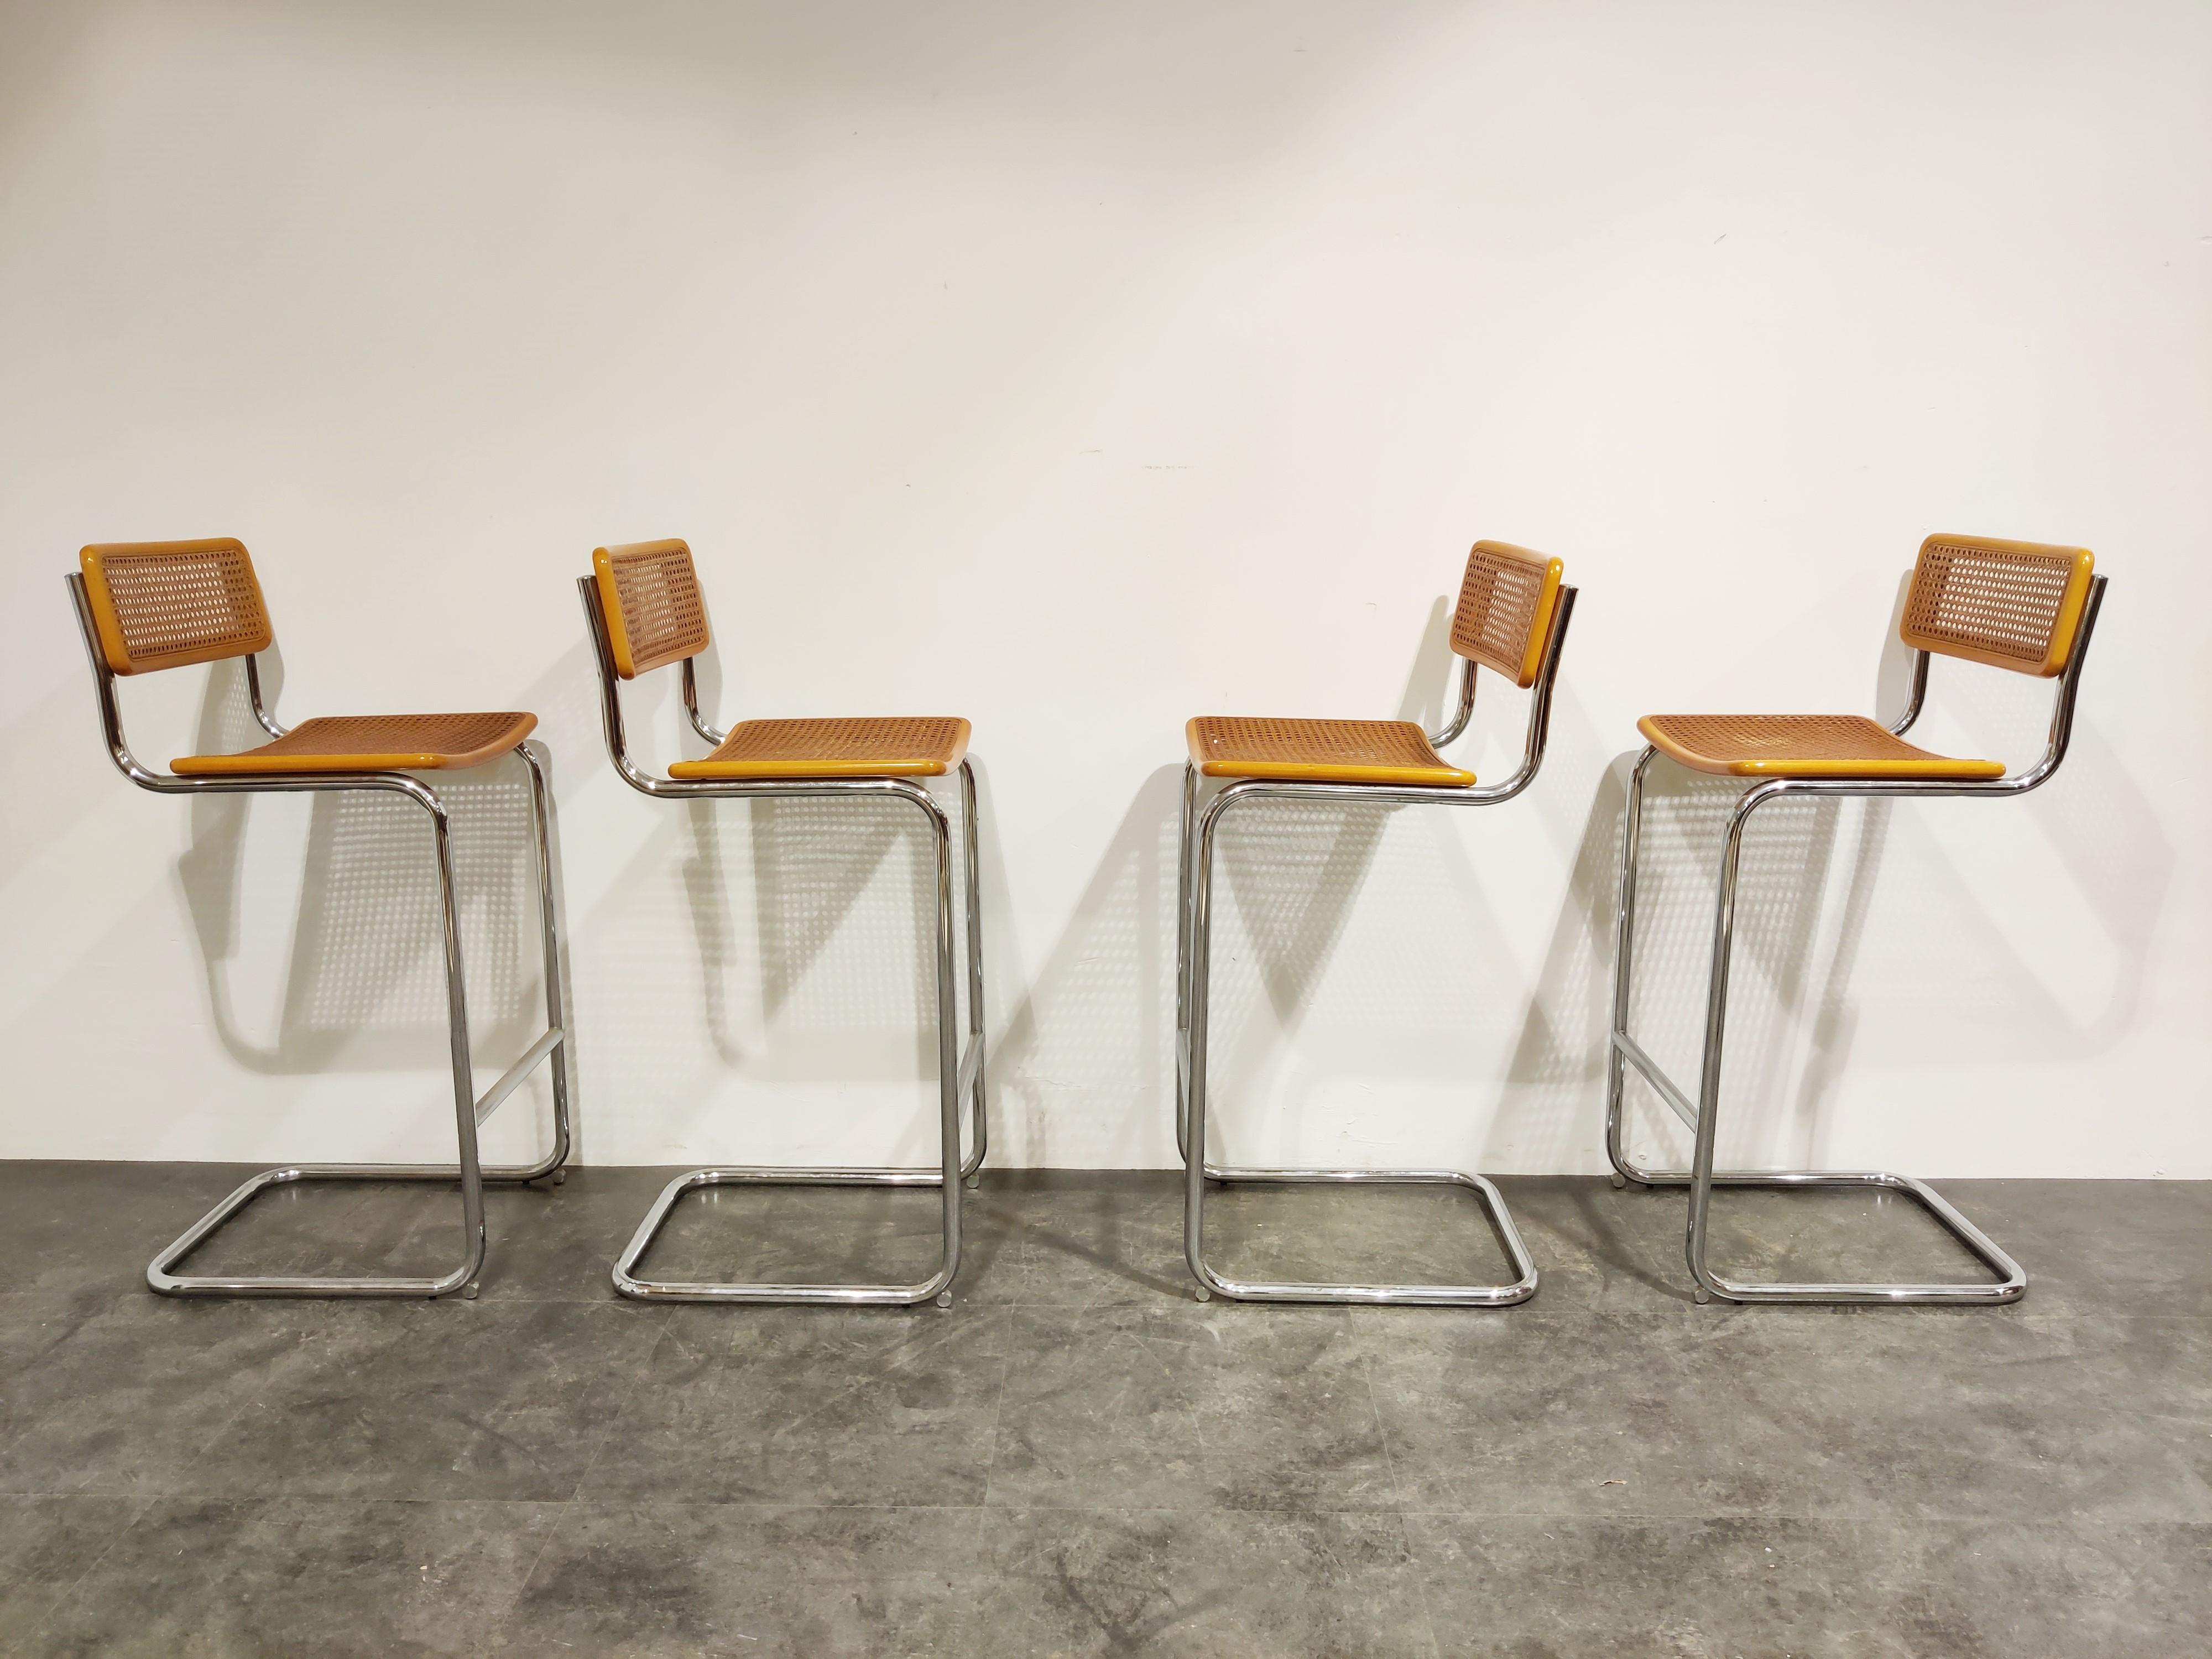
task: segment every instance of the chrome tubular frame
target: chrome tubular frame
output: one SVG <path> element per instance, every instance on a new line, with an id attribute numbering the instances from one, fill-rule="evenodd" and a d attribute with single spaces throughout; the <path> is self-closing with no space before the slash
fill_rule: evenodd
<path id="1" fill-rule="evenodd" d="M 948 817 L 927 787 L 902 778 L 715 781 L 659 778 L 643 771 L 629 753 L 615 667 L 596 582 L 587 576 L 578 582 L 600 677 L 604 728 L 611 759 L 621 777 L 640 793 L 661 799 L 834 798 L 902 800 L 915 805 L 928 822 L 936 848 L 935 945 L 941 1168 L 866 1168 L 718 1167 L 691 1171 L 669 1182 L 640 1224 L 612 1269 L 615 1288 L 624 1296 L 648 1301 L 910 1305 L 931 1301 L 947 1307 L 960 1259 L 962 1186 L 975 1184 L 988 1148 L 977 797 L 973 768 L 964 758 L 958 769 L 964 829 L 968 1012 L 965 1048 L 957 1041 L 951 842 Z M 679 1281 L 640 1279 L 635 1270 L 678 1200 L 689 1191 L 720 1185 L 939 1187 L 943 1193 L 942 1255 L 936 1271 L 921 1281 L 905 1285 Z M 700 712 L 693 664 L 682 662 L 682 696 L 690 724 L 703 740 L 717 747 L 727 735 L 711 728 Z M 962 1159 L 960 1109 L 963 1099 L 972 1102 L 974 1150 Z"/>
<path id="2" fill-rule="evenodd" d="M 487 1247 L 483 1187 L 562 1179 L 572 1141 L 560 955 L 549 830 L 549 798 L 543 765 L 526 741 L 515 749 L 530 770 L 548 1028 L 512 1067 L 480 1097 L 475 1093 L 447 810 L 435 792 L 411 774 L 398 772 L 301 774 L 264 776 L 182 776 L 149 769 L 136 758 L 125 742 L 112 675 L 100 650 L 82 574 L 66 577 L 94 675 L 103 731 L 112 760 L 126 778 L 144 789 L 167 794 L 372 791 L 399 794 L 422 806 L 429 817 L 441 899 L 450 1049 L 459 1149 L 458 1164 L 296 1164 L 264 1170 L 242 1184 L 153 1260 L 146 1272 L 149 1288 L 163 1295 L 215 1297 L 475 1297 Z M 260 1193 L 276 1186 L 319 1181 L 456 1182 L 461 1188 L 464 1249 L 462 1264 L 440 1278 L 177 1274 L 171 1270 Z M 546 1158 L 528 1167 L 483 1167 L 478 1158 L 477 1130 L 532 1070 L 550 1057 L 555 1141 Z M 275 738 L 286 732 L 264 704 L 256 657 L 244 658 L 249 697 L 257 722 Z"/>
<path id="3" fill-rule="evenodd" d="M 2106 578 L 2095 576 L 2056 694 L 2046 750 L 2035 764 L 2018 775 L 1988 780 L 1779 779 L 1755 784 L 1740 798 L 1729 818 L 1722 852 L 1699 1088 L 1694 1105 L 1627 1030 L 1644 776 L 1658 752 L 1647 746 L 1632 772 L 1625 813 L 1608 1067 L 1606 1142 L 1615 1184 L 1687 1187 L 1691 1194 L 1685 1252 L 1698 1301 L 1871 1304 L 2002 1304 L 2021 1298 L 2027 1281 L 2020 1266 L 1938 1194 L 1917 1179 L 1890 1172 L 1810 1170 L 1717 1171 L 1713 1168 L 1738 866 L 1746 826 L 1758 808 L 1783 798 L 2010 797 L 2034 790 L 2055 774 L 2069 747 L 2078 685 L 2105 592 Z M 1720 1276 L 1708 1263 L 1708 1232 L 1712 1192 L 1717 1186 L 1887 1190 L 1913 1197 L 1997 1277 L 1990 1283 L 1747 1283 Z M 1627 1065 L 1633 1065 L 1694 1134 L 1692 1170 L 1647 1170 L 1631 1159 L 1624 1142 L 1623 1097 Z M 1929 668 L 1928 652 L 1915 653 L 1909 706 L 1890 729 L 1900 736 L 1916 723 L 1924 702 Z"/>
<path id="4" fill-rule="evenodd" d="M 1209 992 L 1213 870 L 1218 824 L 1239 803 L 1264 800 L 1332 801 L 1370 805 L 1485 806 L 1511 799 L 1532 782 L 1545 755 L 1553 686 L 1577 590 L 1562 586 L 1540 668 L 1532 690 L 1522 763 L 1499 785 L 1462 788 L 1247 780 L 1225 784 L 1200 811 L 1197 769 L 1185 763 L 1179 843 L 1177 1027 L 1177 1145 L 1186 1169 L 1185 1252 L 1202 1302 L 1213 1295 L 1248 1301 L 1502 1307 L 1525 1301 L 1535 1293 L 1539 1273 L 1497 1188 L 1481 1175 L 1446 1170 L 1291 1169 L 1217 1165 L 1206 1160 Z M 1473 1191 L 1507 1253 L 1517 1277 L 1510 1284 L 1485 1285 L 1260 1282 L 1224 1279 L 1206 1261 L 1203 1206 L 1208 1182 L 1227 1184 L 1364 1183 L 1458 1186 Z M 1478 665 L 1464 659 L 1455 716 L 1429 740 L 1440 748 L 1463 732 L 1472 714 Z"/>

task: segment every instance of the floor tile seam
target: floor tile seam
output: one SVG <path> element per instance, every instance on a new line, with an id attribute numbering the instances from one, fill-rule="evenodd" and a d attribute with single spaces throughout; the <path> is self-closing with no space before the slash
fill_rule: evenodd
<path id="1" fill-rule="evenodd" d="M 123 1527 L 118 1525 L 100 1553 L 46 1605 L 46 1612 L 27 1637 L 33 1642 L 51 1630 L 64 1607 L 86 1582 L 109 1558 L 161 1502 L 168 1502 L 168 1493 L 150 1493 Z M 203 1583 L 212 1577 L 212 1566 L 204 1566 L 198 1577 Z"/>
<path id="2" fill-rule="evenodd" d="M 217 1424 L 212 1425 L 194 1452 L 172 1480 L 158 1489 L 157 1496 L 183 1495 L 185 1480 L 211 1455 L 214 1449 L 250 1409 L 269 1395 L 276 1385 L 272 1378 L 264 1377 L 258 1385 L 249 1391 L 235 1409 Z M 395 1331 L 374 1350 L 374 1357 L 380 1358 L 401 1340 L 404 1332 Z"/>
<path id="3" fill-rule="evenodd" d="M 1477 1510 L 1461 1508 L 1409 1507 L 1399 1512 L 1412 1520 L 1519 1521 L 1573 1523 L 1623 1522 L 1642 1525 L 1685 1525 L 1746 1522 L 1778 1522 L 1860 1528 L 1896 1527 L 1907 1525 L 1951 1528 L 1980 1525 L 2007 1525 L 2061 1528 L 2075 1525 L 2212 1528 L 2212 1513 L 2202 1518 L 2171 1516 L 2076 1515 L 2054 1519 L 2024 1519 L 2000 1512 L 1917 1512 L 1905 1516 L 1894 1510 L 1813 1511 L 1802 1510 L 1717 1510 L 1689 1513 L 1660 1510 Z"/>
<path id="4" fill-rule="evenodd" d="M 106 1543 L 77 1576 L 50 1598 L 44 1613 L 32 1630 L 27 1633 L 27 1640 L 33 1641 L 50 1629 L 64 1608 L 91 1576 L 163 1498 L 163 1494 L 157 1493 L 148 1496 L 134 1512 L 130 1521 L 110 1536 Z"/>
<path id="5" fill-rule="evenodd" d="M 1064 1503 L 810 1502 L 797 1499 L 730 1498 L 671 1495 L 643 1498 L 604 1498 L 586 1495 L 573 1500 L 465 1500 L 608 1511 L 659 1508 L 823 1513 L 898 1513 L 921 1511 L 962 1515 L 1005 1515 L 1016 1513 L 1121 1514 L 1364 1517 L 1394 1520 L 1402 1514 L 1420 1512 L 1370 1505 L 1343 1508 L 1228 1506 L 1215 1504 L 1176 1505 L 1085 1504 Z M 377 1503 L 408 1502 L 438 1503 L 464 1500 L 427 1499 L 368 1499 Z"/>
<path id="6" fill-rule="evenodd" d="M 1443 1650 L 1431 1603 L 1427 1592 L 1427 1575 L 1423 1557 L 1415 1545 L 1408 1516 L 1401 1510 L 1396 1516 L 1400 1535 L 1405 1547 L 1407 1565 L 1411 1573 L 1420 1608 L 1423 1625 L 1428 1636 L 1431 1653 L 1437 1659 L 1442 1659 Z"/>
<path id="7" fill-rule="evenodd" d="M 568 1503 L 556 1505 L 555 1513 L 546 1526 L 544 1535 L 529 1568 L 517 1583 L 512 1596 L 507 1601 L 501 1615 L 501 1624 L 511 1626 L 520 1611 L 531 1583 L 553 1544 L 561 1535 L 575 1506 L 573 1499 Z"/>
<path id="8" fill-rule="evenodd" d="M 611 1440 L 629 1400 L 618 1394 L 617 1408 L 607 1414 L 598 1441 L 580 1469 L 565 1504 L 573 1504 L 582 1494 L 590 1475 Z M 670 1322 L 663 1317 L 651 1345 L 645 1350 L 638 1367 L 641 1382 L 650 1379 L 655 1360 L 663 1346 L 672 1340 Z"/>
<path id="9" fill-rule="evenodd" d="M 1002 1346 L 989 1447 L 984 1460 L 984 1480 L 982 1508 L 989 1508 L 992 1480 L 995 1474 L 1003 1425 L 1004 1411 L 1016 1350 L 1012 1328 L 1013 1313 L 1009 1310 L 1005 1316 L 1007 1328 L 1002 1334 Z"/>
<path id="10" fill-rule="evenodd" d="M 1177 1504 L 1127 1506 L 1060 1502 L 1034 1503 L 1014 1500 L 993 1500 L 984 1506 L 998 1513 L 1065 1510 L 1073 1512 L 1150 1512 L 1195 1515 L 1255 1515 L 1326 1516 L 1370 1516 L 1391 1518 L 1408 1512 L 1392 1504 L 1358 1503 L 1344 1504 L 1251 1504 L 1204 1501 Z"/>
<path id="11" fill-rule="evenodd" d="M 1397 1514 L 1398 1531 L 1406 1550 L 1407 1565 L 1412 1569 L 1423 1626 L 1427 1634 L 1431 1655 L 1441 1659 L 1442 1648 L 1424 1575 L 1419 1571 L 1419 1562 L 1404 1512 L 1405 1491 L 1399 1482 L 1386 1425 L 1376 1399 L 1370 1358 L 1364 1352 L 1360 1358 L 1360 1367 L 1370 1411 L 1389 1475 Z"/>
<path id="12" fill-rule="evenodd" d="M 1371 1357 L 1363 1352 L 1358 1358 L 1363 1384 L 1390 1481 L 1394 1500 L 1393 1508 L 1402 1512 L 1405 1507 L 1407 1492 L 1397 1474 L 1395 1457 L 1391 1451 L 1387 1425 L 1381 1413 L 1373 1380 Z"/>
<path id="13" fill-rule="evenodd" d="M 1153 1310 L 1185 1304 L 1184 1297 L 1162 1292 L 1148 1298 L 1110 1299 L 1010 1298 L 1003 1301 L 957 1301 L 955 1306 L 967 1312 Z M 2079 1321 L 2122 1320 L 2212 1325 L 2212 1310 L 2198 1313 L 2131 1308 L 2023 1307 L 2018 1322 L 2047 1325 Z M 1531 1310 L 1548 1316 L 1583 1315 L 1603 1317 L 1692 1316 L 1693 1310 L 1687 1297 L 1647 1307 L 1550 1300 L 1531 1304 Z M 628 1300 L 612 1293 L 535 1293 L 491 1291 L 483 1298 L 483 1305 L 628 1305 Z M 70 1293 L 27 1290 L 0 1292 L 0 1312 L 12 1298 L 28 1300 L 47 1296 L 65 1299 Z M 87 1310 L 87 1318 L 102 1316 L 131 1304 L 135 1298 L 125 1291 L 116 1295 L 112 1304 Z M 1881 1311 L 1839 1308 L 1831 1310 L 1836 1316 L 1877 1317 Z M 1904 1313 L 1903 1318 L 1925 1317 L 1923 1311 Z M 1943 1316 L 1968 1319 L 1968 1314 Z"/>
<path id="14" fill-rule="evenodd" d="M 578 1501 L 591 1473 L 614 1435 L 622 1407 L 618 1402 L 616 1411 L 607 1413 L 600 1437 L 579 1471 L 568 1498 L 555 1504 L 555 1510 L 528 1570 L 517 1582 L 512 1595 L 507 1601 L 501 1618 L 510 1625 L 519 1612 L 538 1570 L 576 1510 Z M 642 1353 L 638 1368 L 641 1378 L 649 1376 L 654 1358 L 670 1337 L 669 1321 L 660 1318 L 652 1342 Z"/>
<path id="15" fill-rule="evenodd" d="M 995 1516 L 1010 1512 L 980 1504 L 948 1502 L 900 1502 L 844 1503 L 765 1500 L 756 1498 L 723 1500 L 704 1498 L 666 1496 L 640 1499 L 583 1498 L 565 1507 L 577 1517 L 604 1517 L 629 1514 L 680 1515 L 704 1512 L 744 1519 L 788 1517 L 869 1517 L 884 1520 L 917 1516 L 938 1516 L 948 1526 L 959 1523 L 987 1528 Z"/>
<path id="16" fill-rule="evenodd" d="M 1952 1528 L 1965 1526 L 1997 1526 L 2055 1533 L 2133 1530 L 2212 1531 L 2212 1518 L 2071 1516 L 2021 1519 L 1997 1514 L 1959 1515 L 1820 1514 L 1800 1511 L 1723 1511 L 1694 1514 L 1649 1511 L 1473 1510 L 1359 1506 L 1343 1508 L 1081 1504 L 811 1503 L 799 1500 L 718 1499 L 672 1496 L 649 1498 L 505 1499 L 390 1498 L 365 1500 L 300 1494 L 231 1495 L 222 1501 L 244 1503 L 301 1502 L 380 1505 L 515 1507 L 601 1514 L 643 1510 L 708 1510 L 778 1514 L 902 1514 L 920 1512 L 981 1517 L 1012 1515 L 1203 1516 L 1358 1519 L 1382 1521 L 1578 1525 L 1625 1524 L 1650 1527 L 1771 1522 L 1839 1528 L 1892 1530 L 1902 1526 Z M 146 1506 L 175 1498 L 164 1493 Z"/>

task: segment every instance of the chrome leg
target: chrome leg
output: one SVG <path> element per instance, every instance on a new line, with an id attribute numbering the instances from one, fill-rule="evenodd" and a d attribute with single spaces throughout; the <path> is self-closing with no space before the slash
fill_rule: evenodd
<path id="1" fill-rule="evenodd" d="M 1179 1158 L 1188 1159 L 1188 1108 L 1190 976 L 1194 860 L 1193 849 L 1197 775 L 1195 766 L 1187 761 L 1184 764 L 1178 841 L 1176 997 L 1176 1126 Z"/>
<path id="2" fill-rule="evenodd" d="M 985 1108 L 979 919 L 974 906 L 980 884 L 972 774 L 963 763 L 962 784 L 968 841 L 969 988 L 969 1039 L 965 1058 L 960 1054 L 954 941 L 952 866 L 949 823 L 945 813 L 926 793 L 915 798 L 931 822 L 936 842 L 935 939 L 940 1132 L 940 1169 L 807 1169 L 744 1167 L 699 1170 L 678 1177 L 663 1190 L 635 1232 L 612 1269 L 615 1288 L 623 1296 L 647 1301 L 908 1305 L 931 1301 L 947 1307 L 960 1259 L 963 1179 L 982 1162 Z M 942 1194 L 942 1255 L 937 1269 L 922 1281 L 908 1285 L 682 1281 L 639 1279 L 635 1271 L 678 1201 L 689 1191 L 721 1185 L 936 1187 Z M 977 1140 L 973 1163 L 963 1164 L 961 1152 L 961 1102 L 972 1088 Z"/>
<path id="3" fill-rule="evenodd" d="M 961 1173 L 972 1189 L 981 1183 L 979 1172 L 988 1150 L 984 981 L 981 914 L 980 832 L 976 786 L 970 762 L 963 758 L 959 769 L 963 807 L 968 974 L 968 1040 L 972 1057 L 963 1063 L 963 1091 L 970 1101 L 973 1123 L 973 1151 L 962 1165 Z"/>
<path id="4" fill-rule="evenodd" d="M 1743 833 L 1755 809 L 1785 791 L 1773 783 L 1747 791 L 1731 817 L 1722 854 L 1698 1096 L 1694 1106 L 1627 1031 L 1627 1018 L 1642 780 L 1655 752 L 1648 748 L 1633 772 L 1625 820 L 1613 1025 L 1609 1042 L 1607 1147 L 1618 1176 L 1643 1184 L 1690 1188 L 1685 1255 L 1698 1301 L 1923 1304 L 1982 1304 L 2015 1302 L 2024 1294 L 2027 1279 L 2017 1263 L 1938 1194 L 1917 1179 L 1886 1171 L 1715 1171 L 1714 1164 L 1735 908 Z M 1730 1279 L 1713 1271 L 1707 1258 L 1712 1190 L 1717 1187 L 1873 1188 L 1902 1193 L 1915 1199 L 1997 1278 L 1989 1283 L 1753 1283 Z M 1692 1167 L 1688 1171 L 1649 1170 L 1634 1164 L 1626 1152 L 1621 1111 L 1626 1066 L 1632 1064 L 1695 1134 Z"/>
<path id="5" fill-rule="evenodd" d="M 1215 830 L 1221 814 L 1240 797 L 1233 786 L 1214 799 L 1197 823 L 1195 848 L 1191 850 L 1188 828 L 1194 783 L 1186 772 L 1185 815 L 1186 878 L 1190 901 L 1178 977 L 1187 994 L 1187 1073 L 1182 1148 L 1185 1169 L 1185 1244 L 1187 1262 L 1198 1282 L 1200 1300 L 1213 1295 L 1252 1301 L 1502 1307 L 1525 1301 L 1535 1293 L 1539 1273 L 1498 1189 L 1485 1176 L 1455 1171 L 1229 1168 L 1209 1165 L 1205 1159 L 1212 888 Z M 1473 1191 L 1505 1249 L 1517 1277 L 1513 1283 L 1496 1285 L 1377 1285 L 1249 1282 L 1224 1279 L 1206 1264 L 1204 1249 L 1204 1204 L 1208 1180 L 1231 1184 L 1369 1183 L 1461 1186 Z"/>
<path id="6" fill-rule="evenodd" d="M 527 742 L 517 749 L 530 772 L 537 865 L 548 1030 L 564 1034 L 550 1054 L 550 1075 L 553 1098 L 554 1145 L 538 1170 L 556 1184 L 563 1183 L 573 1138 L 568 1085 L 565 994 L 555 896 L 554 866 L 550 839 L 550 793 L 543 766 Z"/>
<path id="7" fill-rule="evenodd" d="M 1615 1035 L 1626 1035 L 1628 1018 L 1642 799 L 1646 773 L 1657 751 L 1647 746 L 1632 770 L 1624 808 L 1623 843 L 1617 911 L 1616 950 L 1611 1029 Z M 1623 1133 L 1624 1059 L 1617 1048 L 1608 1044 L 1606 1149 L 1613 1170 L 1611 1182 L 1617 1189 L 1638 1176 L 1626 1158 Z"/>

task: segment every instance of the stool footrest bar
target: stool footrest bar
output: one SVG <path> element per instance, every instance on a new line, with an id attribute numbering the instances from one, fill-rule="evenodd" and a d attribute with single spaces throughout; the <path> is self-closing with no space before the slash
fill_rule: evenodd
<path id="1" fill-rule="evenodd" d="M 544 1058 L 564 1041 L 565 1034 L 561 1027 L 550 1028 L 475 1103 L 476 1123 L 481 1127 Z"/>
<path id="2" fill-rule="evenodd" d="M 1693 1133 L 1697 1127 L 1698 1110 L 1657 1064 L 1626 1031 L 1613 1031 L 1611 1040 L 1615 1049 L 1636 1068 Z"/>

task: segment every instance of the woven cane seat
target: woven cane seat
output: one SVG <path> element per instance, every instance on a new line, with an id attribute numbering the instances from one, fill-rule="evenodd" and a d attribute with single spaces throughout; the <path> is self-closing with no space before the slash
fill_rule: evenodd
<path id="1" fill-rule="evenodd" d="M 259 775 L 462 769 L 487 763 L 516 747 L 536 727 L 536 715 L 528 713 L 506 712 L 382 716 L 319 717 L 307 720 L 279 739 L 241 753 L 186 757 L 173 762 L 173 771 L 183 775 Z"/>
<path id="2" fill-rule="evenodd" d="M 1986 778 L 2002 776 L 2006 768 L 1998 761 L 1945 757 L 1906 743 L 1869 718 L 1853 715 L 1662 715 L 1640 719 L 1638 728 L 1655 748 L 1690 769 L 1722 775 L 1774 777 L 1924 778 Z"/>
<path id="3" fill-rule="evenodd" d="M 1462 787 L 1475 784 L 1474 774 L 1451 765 L 1437 754 L 1419 726 L 1408 722 L 1200 716 L 1188 722 L 1187 737 L 1191 759 L 1203 776 Z"/>
<path id="4" fill-rule="evenodd" d="M 672 763 L 669 775 L 678 779 L 746 779 L 922 776 L 945 775 L 959 764 L 965 754 L 972 729 L 968 720 L 947 717 L 759 720 L 739 723 L 714 752 L 702 759 Z"/>

